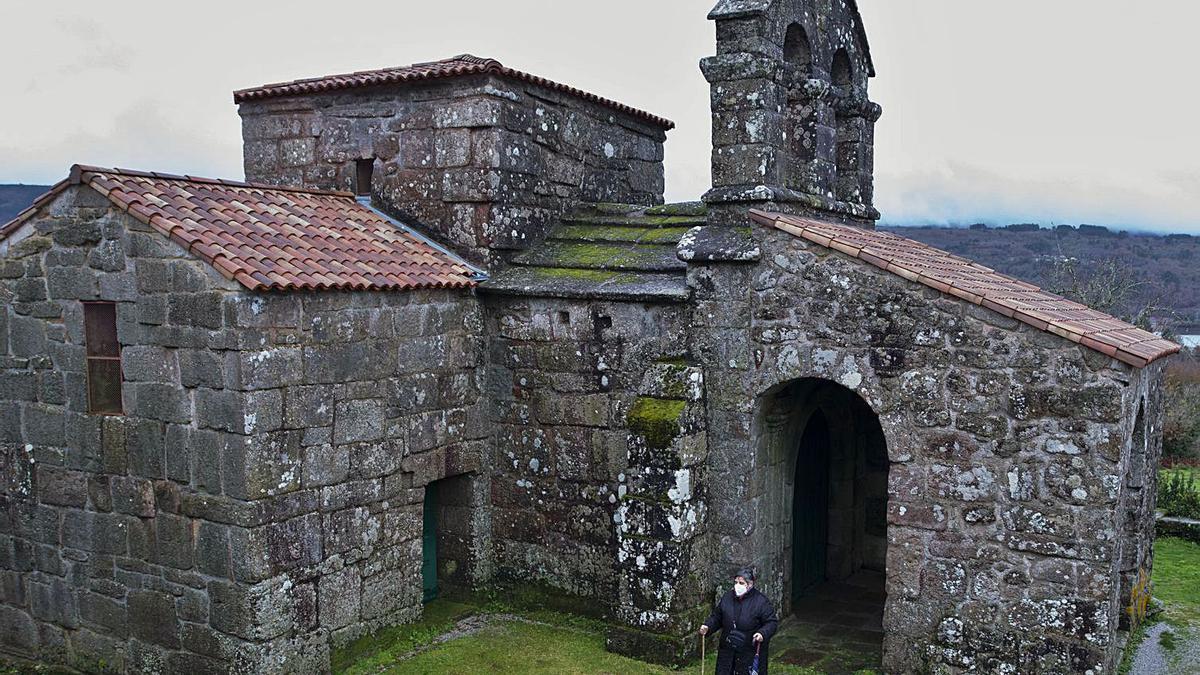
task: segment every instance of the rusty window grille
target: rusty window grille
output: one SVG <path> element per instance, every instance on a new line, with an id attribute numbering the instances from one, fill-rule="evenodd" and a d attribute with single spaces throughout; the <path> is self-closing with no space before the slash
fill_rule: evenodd
<path id="1" fill-rule="evenodd" d="M 117 337 L 115 302 L 90 302 L 83 304 L 84 316 L 88 397 L 88 411 L 95 414 L 118 415 L 123 414 L 122 399 L 122 379 L 120 347 Z"/>

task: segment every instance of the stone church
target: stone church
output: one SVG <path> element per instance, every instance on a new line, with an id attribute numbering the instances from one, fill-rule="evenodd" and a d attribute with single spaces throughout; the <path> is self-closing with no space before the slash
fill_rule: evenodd
<path id="1" fill-rule="evenodd" d="M 855 0 L 722 0 L 713 11 L 717 53 L 700 64 L 712 90 L 712 188 L 696 203 L 664 204 L 663 148 L 670 120 L 476 56 L 262 86 L 235 92 L 244 138 L 245 182 L 81 166 L 0 232 L 0 642 L 3 653 L 91 670 L 161 673 L 327 672 L 332 650 L 383 626 L 417 620 L 428 598 L 528 582 L 547 599 L 603 611 L 610 649 L 669 664 L 692 658 L 698 625 L 737 567 L 756 566 L 762 587 L 786 616 L 803 609 L 828 584 L 856 584 L 873 607 L 886 672 L 1113 673 L 1139 577 L 1150 572 L 1155 479 L 1163 428 L 1162 361 L 1179 347 L 1152 334 L 974 263 L 873 227 L 873 133 L 882 109 L 867 96 L 874 66 Z"/>

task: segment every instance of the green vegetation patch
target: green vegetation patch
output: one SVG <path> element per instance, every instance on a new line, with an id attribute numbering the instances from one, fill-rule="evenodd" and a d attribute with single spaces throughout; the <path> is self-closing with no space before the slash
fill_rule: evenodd
<path id="1" fill-rule="evenodd" d="M 650 230 L 640 239 L 640 243 L 665 244 L 677 244 L 691 228 L 689 227 L 665 227 Z"/>
<path id="2" fill-rule="evenodd" d="M 638 399 L 627 415 L 627 422 L 632 433 L 645 437 L 648 446 L 655 449 L 666 449 L 680 433 L 680 421 L 686 406 L 686 401 L 643 397 Z"/>
<path id="3" fill-rule="evenodd" d="M 646 236 L 659 230 L 651 228 L 616 226 L 567 225 L 557 227 L 552 233 L 551 238 L 559 240 L 569 240 L 593 242 L 613 242 L 634 243 Z"/>
<path id="4" fill-rule="evenodd" d="M 333 672 L 350 674 L 380 672 L 383 667 L 453 629 L 457 622 L 477 612 L 479 608 L 473 604 L 438 599 L 425 605 L 422 618 L 418 622 L 390 627 L 360 638 L 334 651 L 331 656 L 331 664 Z"/>
<path id="5" fill-rule="evenodd" d="M 1156 541 L 1153 576 L 1154 596 L 1166 603 L 1166 620 L 1179 625 L 1188 625 L 1200 628 L 1200 544 L 1174 538 L 1163 538 Z"/>
<path id="6" fill-rule="evenodd" d="M 1190 469 L 1162 470 L 1159 479 L 1157 505 L 1166 515 L 1185 518 L 1200 519 L 1200 474 Z"/>

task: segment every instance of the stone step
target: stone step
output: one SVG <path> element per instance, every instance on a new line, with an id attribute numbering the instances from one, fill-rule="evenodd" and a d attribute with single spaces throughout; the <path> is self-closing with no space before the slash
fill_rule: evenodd
<path id="1" fill-rule="evenodd" d="M 675 245 L 656 245 L 640 244 L 636 246 L 562 241 L 549 241 L 544 245 L 516 256 L 512 262 L 520 266 L 622 271 L 665 272 L 681 272 L 686 270 L 686 263 L 678 259 Z"/>
<path id="2" fill-rule="evenodd" d="M 683 275 L 544 267 L 513 267 L 502 271 L 479 286 L 479 292 L 506 295 L 611 300 L 634 300 L 646 302 L 686 302 L 691 295 Z"/>
<path id="3" fill-rule="evenodd" d="M 549 240 L 558 241 L 629 243 L 640 243 L 670 245 L 676 245 L 691 228 L 686 227 L 642 228 L 627 226 L 611 226 L 573 225 L 564 224 L 556 226 L 550 233 Z"/>
<path id="4" fill-rule="evenodd" d="M 609 227 L 666 228 L 689 228 L 706 224 L 706 217 L 685 215 L 655 215 L 637 214 L 615 215 L 588 213 L 572 213 L 563 217 L 561 222 L 569 224 Z"/>

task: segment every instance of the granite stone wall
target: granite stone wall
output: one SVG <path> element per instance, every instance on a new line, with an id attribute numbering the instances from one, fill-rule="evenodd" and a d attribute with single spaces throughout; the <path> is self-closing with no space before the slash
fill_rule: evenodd
<path id="1" fill-rule="evenodd" d="M 675 661 L 683 650 L 678 638 L 689 630 L 706 601 L 701 580 L 708 563 L 690 546 L 703 530 L 703 466 L 705 451 L 701 374 L 685 362 L 687 309 L 680 305 L 488 296 L 485 305 L 489 352 L 488 393 L 493 402 L 493 534 L 496 579 L 537 582 L 557 593 L 579 597 L 624 629 L 610 633 L 610 648 L 661 661 Z"/>
<path id="2" fill-rule="evenodd" d="M 484 75 L 409 85 L 396 85 L 241 103 L 245 172 L 248 181 L 326 189 L 355 190 L 356 160 L 373 160 L 371 194 L 378 206 L 430 234 L 477 263 L 494 265 L 506 251 L 521 250 L 541 241 L 555 218 L 581 200 L 655 205 L 663 202 L 663 129 L 625 113 L 538 85 Z"/>
<path id="3" fill-rule="evenodd" d="M 156 672 L 320 672 L 328 669 L 330 649 L 374 627 L 415 619 L 420 612 L 423 485 L 446 476 L 468 475 L 453 504 L 463 509 L 448 527 L 465 544 L 451 554 L 446 584 L 473 584 L 489 576 L 485 422 L 480 377 L 483 352 L 478 306 L 468 292 L 250 294 L 136 220 L 114 210 L 90 188 L 70 188 L 35 219 L 0 258 L 0 357 L 0 650 L 84 670 Z M 115 301 L 122 352 L 124 415 L 88 415 L 81 300 Z"/>
<path id="4" fill-rule="evenodd" d="M 1071 343 L 778 231 L 755 228 L 759 249 L 771 252 L 756 264 L 691 264 L 688 279 L 697 295 L 694 352 L 705 368 L 710 476 L 707 504 L 715 586 L 736 566 L 754 563 L 768 580 L 787 576 L 772 559 L 770 471 L 744 469 L 771 466 L 764 408 L 781 386 L 815 377 L 855 392 L 878 418 L 887 446 L 888 466 L 885 668 L 890 672 L 1111 672 L 1118 654 L 1116 636 L 1131 571 L 1149 568 L 1149 521 L 1152 517 L 1153 465 L 1162 441 L 1161 365 L 1137 370 Z M 779 601 L 784 587 L 763 589 Z"/>
<path id="5" fill-rule="evenodd" d="M 703 197 L 710 207 L 711 224 L 740 226 L 748 207 L 829 218 L 835 221 L 870 226 L 880 216 L 873 206 L 874 126 L 883 110 L 868 98 L 868 82 L 873 73 L 869 50 L 857 10 L 844 0 L 785 2 L 781 0 L 721 0 L 709 16 L 716 22 L 717 54 L 702 61 L 702 70 L 711 87 L 713 140 L 712 161 L 713 188 Z"/>

